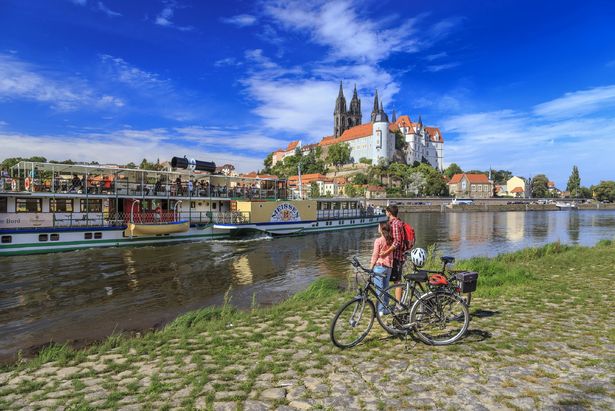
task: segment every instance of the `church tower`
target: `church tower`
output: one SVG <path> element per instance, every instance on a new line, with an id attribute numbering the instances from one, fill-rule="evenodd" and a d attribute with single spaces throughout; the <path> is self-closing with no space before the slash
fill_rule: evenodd
<path id="1" fill-rule="evenodd" d="M 341 136 L 341 135 L 346 128 L 346 122 L 347 114 L 346 101 L 343 93 L 343 89 L 342 82 L 340 82 L 340 86 L 338 96 L 336 100 L 334 114 L 334 136 L 337 137 Z"/>
<path id="2" fill-rule="evenodd" d="M 376 88 L 375 93 L 374 100 L 373 109 L 371 113 L 371 120 L 370 118 L 371 123 L 374 123 L 377 115 L 379 114 L 380 109 L 378 99 L 378 95 L 377 90 Z"/>
<path id="3" fill-rule="evenodd" d="M 349 117 L 351 121 L 352 127 L 362 124 L 361 102 L 359 98 L 357 92 L 356 85 L 355 83 L 352 99 L 350 103 Z"/>

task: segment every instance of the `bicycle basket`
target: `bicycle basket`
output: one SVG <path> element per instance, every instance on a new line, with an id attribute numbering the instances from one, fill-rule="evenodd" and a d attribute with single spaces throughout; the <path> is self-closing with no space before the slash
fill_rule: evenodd
<path id="1" fill-rule="evenodd" d="M 467 293 L 475 291 L 477 287 L 477 283 L 478 273 L 476 272 L 459 272 L 455 274 L 455 278 L 458 280 L 460 289 L 462 293 Z"/>

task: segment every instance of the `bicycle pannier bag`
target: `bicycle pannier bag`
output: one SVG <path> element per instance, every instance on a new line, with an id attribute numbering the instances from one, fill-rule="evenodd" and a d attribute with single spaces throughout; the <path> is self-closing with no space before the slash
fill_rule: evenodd
<path id="1" fill-rule="evenodd" d="M 456 273 L 456 277 L 459 281 L 460 288 L 462 293 L 467 293 L 476 291 L 478 274 L 477 272 L 460 272 Z"/>

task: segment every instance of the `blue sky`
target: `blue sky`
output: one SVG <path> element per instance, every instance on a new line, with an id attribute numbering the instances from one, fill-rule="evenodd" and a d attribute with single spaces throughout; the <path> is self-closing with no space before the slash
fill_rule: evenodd
<path id="1" fill-rule="evenodd" d="M 357 83 L 365 118 L 369 118 L 374 88 L 383 96 L 386 109 L 440 127 L 445 137 L 445 163 L 455 162 L 465 169 L 506 168 L 523 177 L 545 172 L 563 188 L 573 165 L 579 165 L 583 185 L 615 178 L 611 165 L 615 150 L 615 4 L 608 1 L 317 1 L 195 1 L 1 0 L 0 5 L 0 157 L 42 155 L 52 159 L 92 160 L 114 163 L 187 155 L 220 163 L 233 162 L 242 172 L 260 168 L 265 155 L 295 139 L 313 143 L 332 133 L 332 114 L 340 80 L 344 81 L 347 98 Z"/>

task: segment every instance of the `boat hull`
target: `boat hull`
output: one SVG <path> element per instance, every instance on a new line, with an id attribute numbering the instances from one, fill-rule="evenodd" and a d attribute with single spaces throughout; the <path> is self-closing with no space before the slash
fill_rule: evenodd
<path id="1" fill-rule="evenodd" d="M 217 225 L 192 226 L 185 232 L 130 237 L 126 235 L 126 227 L 119 227 L 115 228 L 103 227 L 41 229 L 25 230 L 1 230 L 0 235 L 5 236 L 11 236 L 11 244 L 0 244 L 0 256 L 36 254 L 79 250 L 92 248 L 111 247 L 162 245 L 184 242 L 195 242 L 240 237 L 245 234 L 251 234 L 258 232 L 276 236 L 285 235 L 298 235 L 344 229 L 364 228 L 377 225 L 380 221 L 386 221 L 385 215 L 371 217 L 313 221 L 307 222 L 263 224 Z M 52 233 L 57 240 L 52 241 Z M 46 241 L 40 241 L 42 237 Z"/>

